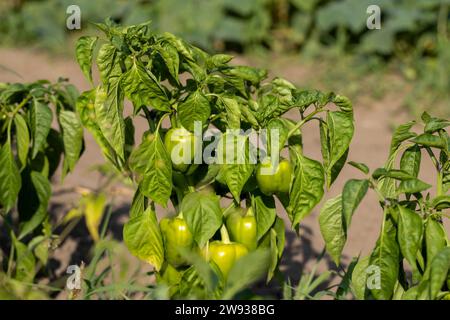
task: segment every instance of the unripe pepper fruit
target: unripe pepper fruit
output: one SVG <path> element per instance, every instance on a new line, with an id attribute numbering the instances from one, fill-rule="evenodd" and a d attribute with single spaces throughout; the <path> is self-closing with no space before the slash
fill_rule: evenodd
<path id="1" fill-rule="evenodd" d="M 258 185 L 262 193 L 267 195 L 271 195 L 275 193 L 288 193 L 290 188 L 290 184 L 292 175 L 292 167 L 289 161 L 283 158 L 279 163 L 277 167 L 274 167 L 270 158 L 268 157 L 258 164 L 256 173 L 256 177 Z"/>
<path id="2" fill-rule="evenodd" d="M 162 233 L 164 245 L 165 256 L 165 260 L 170 264 L 175 267 L 186 265 L 187 261 L 182 257 L 179 251 L 180 247 L 187 250 L 192 250 L 194 246 L 194 242 L 193 237 L 187 226 L 186 222 L 183 218 L 181 212 L 177 217 L 169 218 L 165 218 L 161 219 L 160 224 L 160 228 Z"/>
<path id="3" fill-rule="evenodd" d="M 194 160 L 197 148 L 197 139 L 195 135 L 189 131 L 182 127 L 178 128 L 177 127 L 173 127 L 166 132 L 164 139 L 164 143 L 167 151 L 171 158 L 173 168 L 178 172 L 191 174 L 198 166 L 194 164 Z M 174 151 L 175 147 L 178 149 Z"/>
<path id="4" fill-rule="evenodd" d="M 256 232 L 257 230 L 256 220 L 251 207 L 246 211 L 242 208 L 238 208 L 229 213 L 226 217 L 226 224 L 231 240 L 242 244 L 246 246 L 249 251 L 255 250 L 257 246 Z"/>
<path id="5" fill-rule="evenodd" d="M 204 255 L 207 261 L 213 261 L 217 266 L 226 280 L 231 269 L 237 260 L 248 253 L 247 247 L 242 244 L 235 242 L 231 242 L 225 225 L 223 225 L 221 229 L 222 241 L 214 241 L 210 243 L 205 247 L 204 251 Z"/>

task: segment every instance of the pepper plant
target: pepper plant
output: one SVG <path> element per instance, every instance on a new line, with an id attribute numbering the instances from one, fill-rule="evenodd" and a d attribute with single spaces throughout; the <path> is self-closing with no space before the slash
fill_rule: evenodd
<path id="1" fill-rule="evenodd" d="M 47 81 L 40 81 L 24 84 L 0 83 L 0 204 L 1 230 L 9 236 L 10 243 L 5 243 L 0 250 L 0 256 L 3 256 L 6 268 L 0 272 L 1 284 L 5 295 L 12 294 L 16 291 L 29 294 L 28 298 L 41 296 L 40 291 L 24 290 L 22 282 L 31 283 L 39 270 L 46 265 L 50 249 L 57 245 L 57 236 L 53 234 L 53 226 L 47 210 L 51 193 L 51 179 L 62 161 L 62 168 L 60 172 L 62 180 L 73 169 L 83 151 L 83 131 L 81 123 L 75 111 L 75 103 L 78 96 L 78 90 L 61 78 L 57 83 L 53 84 Z M 53 121 L 58 126 L 52 126 Z"/>
<path id="2" fill-rule="evenodd" d="M 338 265 L 344 247 L 353 214 L 369 189 L 373 190 L 378 197 L 383 217 L 379 238 L 371 254 L 355 260 L 350 264 L 347 281 L 352 285 L 343 291 L 351 289 L 357 299 L 435 299 L 450 298 L 450 243 L 442 221 L 449 218 L 450 198 L 450 137 L 445 128 L 450 126 L 450 121 L 433 117 L 426 113 L 422 114 L 421 133 L 412 130 L 416 123 L 412 121 L 399 126 L 394 132 L 387 161 L 384 167 L 377 169 L 370 174 L 367 166 L 361 163 L 350 163 L 365 174 L 367 178 L 350 180 L 345 184 L 342 194 L 326 202 L 321 211 L 319 219 L 322 234 L 325 240 L 327 251 Z M 422 159 L 424 155 L 430 158 L 436 172 L 434 187 L 421 179 L 420 169 L 424 166 Z"/>
<path id="3" fill-rule="evenodd" d="M 172 296 L 219 297 L 232 297 L 260 275 L 266 274 L 267 280 L 271 279 L 276 271 L 284 248 L 285 226 L 275 206 L 275 197 L 284 205 L 294 230 L 322 199 L 325 188 L 333 183 L 345 163 L 353 133 L 353 110 L 348 98 L 332 93 L 300 89 L 281 77 L 266 81 L 267 71 L 252 67 L 231 65 L 232 56 L 224 54 L 211 55 L 169 33 L 154 33 L 148 23 L 124 27 L 107 21 L 97 25 L 104 34 L 103 38 L 84 36 L 77 41 L 76 53 L 80 67 L 94 88 L 83 93 L 77 101 L 77 110 L 83 124 L 93 135 L 108 160 L 135 184 L 136 190 L 130 209 L 130 220 L 125 224 L 123 232 L 124 240 L 132 254 L 154 266 L 158 281 L 170 285 Z M 323 158 L 318 161 L 307 156 L 303 149 L 302 126 L 312 121 L 317 123 L 320 134 Z M 136 117 L 143 117 L 149 126 L 140 139 L 134 143 Z M 157 222 L 156 205 L 176 213 Z M 265 148 L 259 148 L 248 131 L 262 135 L 257 141 L 265 141 Z M 132 111 L 125 117 L 124 100 L 132 102 Z M 93 80 L 92 71 L 94 64 L 99 71 L 99 82 Z M 292 120 L 286 115 L 290 111 L 296 113 L 299 121 Z M 278 161 L 282 151 L 285 157 Z"/>

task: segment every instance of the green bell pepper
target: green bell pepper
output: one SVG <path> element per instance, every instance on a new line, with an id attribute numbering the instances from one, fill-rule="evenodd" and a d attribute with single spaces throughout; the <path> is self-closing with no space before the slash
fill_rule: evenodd
<path id="1" fill-rule="evenodd" d="M 214 241 L 210 243 L 206 246 L 204 250 L 204 254 L 207 260 L 215 263 L 226 280 L 230 271 L 233 266 L 237 260 L 244 256 L 248 253 L 248 249 L 242 244 L 235 242 L 231 242 L 225 225 L 222 225 L 221 231 L 222 241 Z"/>
<path id="2" fill-rule="evenodd" d="M 256 226 L 256 220 L 251 207 L 245 212 L 244 208 L 239 208 L 233 211 L 226 216 L 226 224 L 231 240 L 242 244 L 246 246 L 249 251 L 255 250 L 257 246 L 256 232 L 257 224 Z"/>
<path id="3" fill-rule="evenodd" d="M 170 218 L 163 218 L 160 222 L 160 226 L 163 238 L 165 255 L 165 260 L 170 264 L 175 267 L 186 265 L 187 261 L 182 257 L 179 251 L 180 248 L 183 248 L 187 250 L 192 250 L 194 246 L 194 242 L 193 237 L 185 221 L 182 217 L 182 213 L 176 217 Z"/>
<path id="4" fill-rule="evenodd" d="M 281 159 L 277 167 L 274 166 L 270 158 L 265 158 L 262 162 L 258 164 L 256 174 L 256 179 L 259 187 L 262 192 L 267 195 L 271 195 L 275 193 L 288 193 L 290 189 L 290 186 L 292 174 L 292 167 L 289 161 L 285 159 Z"/>

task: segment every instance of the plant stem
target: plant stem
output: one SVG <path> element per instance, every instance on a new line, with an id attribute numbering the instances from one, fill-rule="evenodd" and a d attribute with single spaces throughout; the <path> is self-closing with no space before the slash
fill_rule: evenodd
<path id="1" fill-rule="evenodd" d="M 230 243 L 230 240 L 228 232 L 226 228 L 225 224 L 223 224 L 220 230 L 221 238 L 223 243 L 228 244 Z"/>
<path id="2" fill-rule="evenodd" d="M 374 179 L 371 177 L 370 176 L 369 181 L 373 189 L 376 193 L 381 203 L 385 203 L 386 202 L 386 198 L 384 196 L 380 191 L 378 188 L 378 186 Z"/>
<path id="3" fill-rule="evenodd" d="M 9 126 L 11 122 L 12 122 L 14 117 L 20 110 L 31 98 L 31 96 L 28 96 L 22 100 L 20 104 L 18 104 L 16 108 L 10 113 L 8 114 L 10 118 L 10 120 L 5 122 L 1 130 L 2 133 L 5 130 L 6 126 Z"/>
<path id="4" fill-rule="evenodd" d="M 288 136 L 289 137 L 290 137 L 307 122 L 312 119 L 315 115 L 323 111 L 322 107 L 312 112 L 301 121 L 298 123 L 289 131 Z"/>
<path id="5" fill-rule="evenodd" d="M 225 217 L 229 210 L 232 210 L 230 209 L 235 208 L 235 201 L 232 201 L 230 205 L 224 210 L 223 211 L 223 217 L 224 215 Z"/>
<path id="6" fill-rule="evenodd" d="M 440 171 L 440 166 L 438 161 L 435 155 L 431 149 L 430 147 L 427 147 L 425 148 L 431 159 L 437 171 Z"/>
<path id="7" fill-rule="evenodd" d="M 143 108 L 145 116 L 145 117 L 147 120 L 149 127 L 150 131 L 153 132 L 155 131 L 155 128 L 154 119 L 150 111 L 145 107 Z"/>
<path id="8" fill-rule="evenodd" d="M 443 173 L 441 169 L 438 173 L 437 178 L 437 196 L 439 196 L 443 195 Z"/>
<path id="9" fill-rule="evenodd" d="M 31 98 L 31 96 L 27 96 L 27 97 L 23 99 L 19 105 L 12 111 L 11 116 L 12 117 L 14 117 L 16 113 L 20 111 L 20 110 Z"/>
<path id="10" fill-rule="evenodd" d="M 164 113 L 166 114 L 162 115 L 159 121 L 155 131 L 158 132 L 159 132 L 159 130 L 165 117 L 169 116 L 171 114 L 169 113 Z"/>
<path id="11" fill-rule="evenodd" d="M 11 277 L 13 265 L 14 256 L 15 252 L 15 247 L 13 243 L 12 242 L 11 247 L 10 253 L 9 255 L 7 271 L 7 276 L 8 278 Z M 14 239 L 14 233 L 12 229 L 10 230 L 11 238 L 12 239 Z"/>
<path id="12" fill-rule="evenodd" d="M 438 160 L 433 152 L 430 147 L 426 147 L 426 150 L 430 157 L 436 169 L 437 173 L 437 196 L 439 196 L 443 194 L 443 169 L 440 164 Z"/>
<path id="13" fill-rule="evenodd" d="M 108 228 L 109 222 L 111 218 L 112 214 L 112 209 L 114 202 L 112 201 L 107 211 L 104 223 L 103 223 L 101 232 L 100 237 L 100 239 L 104 239 L 105 236 Z"/>

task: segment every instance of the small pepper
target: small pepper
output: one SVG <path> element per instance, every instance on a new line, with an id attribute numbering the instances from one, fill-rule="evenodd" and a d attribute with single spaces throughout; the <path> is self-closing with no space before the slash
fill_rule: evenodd
<path id="1" fill-rule="evenodd" d="M 254 216 L 251 206 L 246 212 L 243 208 L 239 208 L 233 211 L 227 215 L 226 220 L 226 224 L 231 240 L 242 244 L 246 246 L 249 251 L 255 250 L 257 246 L 256 233 L 256 220 Z"/>
<path id="2" fill-rule="evenodd" d="M 170 264 L 175 267 L 186 265 L 187 261 L 182 257 L 179 251 L 180 248 L 183 248 L 187 250 L 192 250 L 194 245 L 193 237 L 187 226 L 186 222 L 183 217 L 181 212 L 177 217 L 169 218 L 165 218 L 161 219 L 160 224 L 161 231 L 163 236 L 164 247 L 165 253 L 165 260 Z"/>
<path id="3" fill-rule="evenodd" d="M 290 162 L 283 158 L 275 169 L 270 158 L 266 158 L 257 166 L 256 177 L 258 185 L 261 191 L 262 192 L 267 195 L 271 195 L 275 193 L 288 193 L 290 189 L 290 185 L 292 174 L 292 168 Z"/>
<path id="4" fill-rule="evenodd" d="M 167 151 L 171 158 L 173 169 L 179 172 L 190 174 L 199 166 L 194 164 L 194 160 L 197 148 L 197 139 L 195 135 L 189 131 L 182 127 L 178 128 L 177 127 L 173 127 L 166 133 L 164 141 L 165 146 Z"/>
<path id="5" fill-rule="evenodd" d="M 225 280 L 228 276 L 229 272 L 237 260 L 248 253 L 247 248 L 242 244 L 235 242 L 231 242 L 225 225 L 222 225 L 221 231 L 222 241 L 214 241 L 209 244 L 205 249 L 205 256 L 208 261 L 213 261 L 217 266 L 220 270 Z"/>

